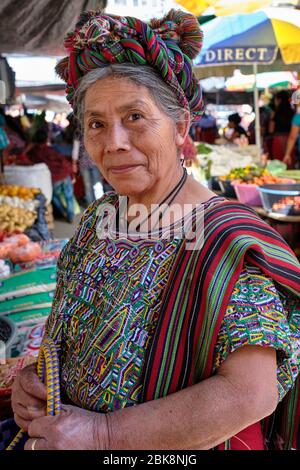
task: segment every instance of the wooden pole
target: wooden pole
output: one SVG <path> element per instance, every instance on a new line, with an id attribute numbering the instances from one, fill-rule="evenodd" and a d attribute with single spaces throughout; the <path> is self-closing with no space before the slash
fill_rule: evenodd
<path id="1" fill-rule="evenodd" d="M 260 125 L 259 104 L 259 98 L 257 84 L 257 63 L 253 63 L 254 83 L 254 91 L 253 89 L 254 96 L 254 100 L 255 122 L 255 135 L 256 147 L 257 145 L 259 155 L 258 156 L 260 162 L 262 152 L 261 149 L 261 130 Z"/>

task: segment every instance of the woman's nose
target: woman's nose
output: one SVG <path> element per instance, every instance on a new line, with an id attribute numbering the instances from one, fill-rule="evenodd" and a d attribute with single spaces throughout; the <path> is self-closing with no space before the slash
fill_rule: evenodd
<path id="1" fill-rule="evenodd" d="M 123 126 L 119 124 L 115 124 L 108 127 L 105 136 L 105 143 L 104 141 L 105 152 L 109 153 L 113 153 L 119 151 L 126 151 L 130 150 L 130 143 L 129 134 L 127 130 Z"/>

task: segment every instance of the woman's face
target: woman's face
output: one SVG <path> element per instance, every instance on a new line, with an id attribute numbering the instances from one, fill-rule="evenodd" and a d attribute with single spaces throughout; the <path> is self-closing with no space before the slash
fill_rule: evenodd
<path id="1" fill-rule="evenodd" d="M 86 93 L 85 98 L 84 129 L 84 141 L 86 149 L 100 170 L 103 176 L 114 188 L 120 195 L 139 195 L 151 190 L 156 184 L 162 184 L 179 163 L 177 155 L 177 147 L 183 144 L 188 128 L 186 124 L 175 126 L 172 120 L 157 107 L 147 88 L 143 86 L 139 87 L 129 80 L 118 78 L 109 77 L 98 81 L 91 86 Z"/>

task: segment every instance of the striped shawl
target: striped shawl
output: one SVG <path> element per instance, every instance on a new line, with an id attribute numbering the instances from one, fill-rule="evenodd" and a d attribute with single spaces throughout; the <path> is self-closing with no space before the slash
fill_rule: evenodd
<path id="1" fill-rule="evenodd" d="M 201 233 L 204 240 L 202 247 L 191 251 L 186 249 L 185 240 L 181 244 L 168 285 L 164 294 L 160 319 L 148 356 L 144 380 L 143 400 L 147 401 L 156 399 L 180 390 L 209 377 L 213 374 L 213 355 L 218 333 L 235 284 L 239 277 L 245 262 L 257 266 L 286 292 L 287 298 L 297 305 L 288 319 L 291 328 L 299 328 L 296 323 L 296 315 L 300 313 L 300 266 L 294 254 L 278 233 L 261 220 L 252 209 L 237 203 L 225 201 L 207 209 L 204 213 L 204 229 Z M 296 447 L 296 436 L 299 420 L 299 377 L 294 387 L 287 395 L 277 408 L 274 415 L 264 421 L 263 429 L 266 447 L 288 449 Z M 196 245 L 201 243 L 201 237 L 196 237 Z"/>

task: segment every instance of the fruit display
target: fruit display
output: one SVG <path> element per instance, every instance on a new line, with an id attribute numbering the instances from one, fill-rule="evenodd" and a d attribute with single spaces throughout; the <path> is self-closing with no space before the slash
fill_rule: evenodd
<path id="1" fill-rule="evenodd" d="M 266 212 L 271 212 L 289 216 L 300 216 L 300 184 L 294 183 L 292 184 L 288 184 L 266 185 L 259 187 L 259 192 L 260 192 L 264 208 Z"/>
<path id="2" fill-rule="evenodd" d="M 296 180 L 297 184 L 298 183 L 300 182 L 300 170 L 294 169 L 290 169 L 292 170 L 288 170 L 282 171 L 279 175 L 280 177 L 285 178 L 290 178 Z"/>
<path id="3" fill-rule="evenodd" d="M 4 205 L 2 204 L 8 205 L 14 207 L 18 207 L 27 210 L 31 211 L 35 211 L 39 204 L 38 200 L 34 199 L 27 200 L 16 197 L 4 196 L 0 195 L 0 205 Z"/>
<path id="4" fill-rule="evenodd" d="M 24 234 L 19 234 L 14 236 L 6 237 L 0 244 L 0 259 L 10 259 L 14 263 L 22 263 L 32 261 L 38 258 L 42 253 L 41 246 L 37 243 L 31 242 L 29 238 Z"/>
<path id="5" fill-rule="evenodd" d="M 36 219 L 37 215 L 35 211 L 31 211 L 21 208 L 17 207 L 13 207 L 7 204 L 2 204 L 0 207 L 0 231 L 4 231 L 8 234 L 12 234 L 18 232 L 24 232 L 28 228 L 32 226 Z"/>
<path id="6" fill-rule="evenodd" d="M 272 205 L 272 211 L 275 212 L 292 215 L 300 215 L 300 197 L 298 196 L 294 197 L 286 196 L 288 197 L 284 197 L 276 202 Z"/>
<path id="7" fill-rule="evenodd" d="M 37 219 L 37 211 L 40 204 L 37 196 L 40 194 L 40 190 L 36 188 L 30 188 L 18 185 L 0 185 L 0 241 L 8 235 L 23 232 L 27 229 L 31 228 Z"/>
<path id="8" fill-rule="evenodd" d="M 204 144 L 206 143 L 201 142 L 201 143 L 197 145 L 197 150 L 198 154 L 203 155 L 207 155 L 211 153 L 212 153 L 212 149 L 206 145 Z"/>
<path id="9" fill-rule="evenodd" d="M 240 184 L 253 184 L 257 186 L 261 186 L 267 184 L 278 184 L 286 182 L 286 180 L 280 177 L 271 174 L 267 169 L 253 165 L 246 165 L 248 166 L 235 168 L 226 175 L 220 177 L 220 181 L 229 181 L 233 182 Z"/>
<path id="10" fill-rule="evenodd" d="M 35 198 L 36 195 L 40 193 L 40 190 L 36 188 L 30 188 L 22 186 L 12 185 L 0 185 L 0 196 L 17 197 L 21 199 L 27 200 L 31 200 Z"/>

